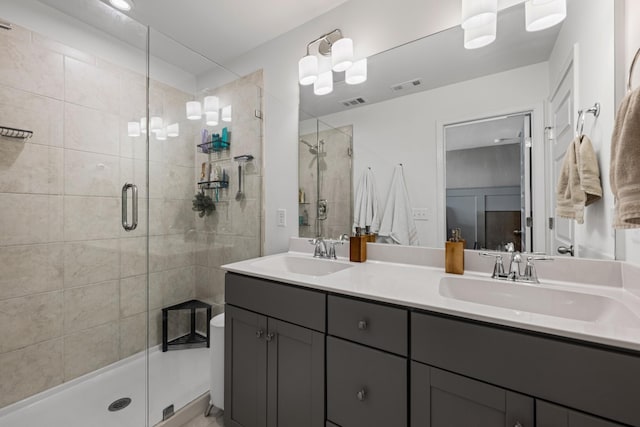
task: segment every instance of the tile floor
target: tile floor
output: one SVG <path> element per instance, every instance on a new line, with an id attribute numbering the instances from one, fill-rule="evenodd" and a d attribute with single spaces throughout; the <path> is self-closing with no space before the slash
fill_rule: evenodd
<path id="1" fill-rule="evenodd" d="M 180 427 L 224 427 L 222 417 L 215 417 L 213 416 L 205 417 L 201 414 L 196 417 Z"/>

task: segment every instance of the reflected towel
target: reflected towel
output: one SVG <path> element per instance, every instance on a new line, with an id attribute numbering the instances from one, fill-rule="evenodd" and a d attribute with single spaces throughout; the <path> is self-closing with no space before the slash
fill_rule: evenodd
<path id="1" fill-rule="evenodd" d="M 380 226 L 379 236 L 383 237 L 387 237 L 397 244 L 414 246 L 419 245 L 416 226 L 412 214 L 411 204 L 405 182 L 402 166 L 398 165 L 395 169 Z"/>
<path id="2" fill-rule="evenodd" d="M 578 224 L 584 224 L 584 211 L 586 206 L 593 203 L 601 198 L 602 194 L 599 171 L 596 154 L 589 138 L 584 136 L 574 139 L 568 146 L 557 185 L 556 196 L 556 215 L 564 218 L 575 219 Z"/>
<path id="3" fill-rule="evenodd" d="M 379 229 L 379 205 L 377 197 L 377 191 L 373 174 L 369 167 L 362 174 L 356 192 L 354 207 L 354 217 L 353 228 L 359 227 L 364 230 L 369 225 L 371 233 L 377 233 Z"/>
<path id="4" fill-rule="evenodd" d="M 617 112 L 612 138 L 611 149 L 610 182 L 615 201 L 615 206 L 613 226 L 617 228 L 640 228 L 640 169 L 639 165 L 640 161 L 640 87 L 626 95 Z"/>

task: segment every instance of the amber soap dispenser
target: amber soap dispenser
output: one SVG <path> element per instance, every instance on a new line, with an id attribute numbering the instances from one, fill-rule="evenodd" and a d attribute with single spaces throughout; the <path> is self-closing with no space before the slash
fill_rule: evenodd
<path id="1" fill-rule="evenodd" d="M 455 274 L 464 274 L 464 254 L 465 242 L 461 237 L 461 232 L 459 228 L 452 230 L 452 235 L 449 241 L 445 242 L 445 272 Z"/>

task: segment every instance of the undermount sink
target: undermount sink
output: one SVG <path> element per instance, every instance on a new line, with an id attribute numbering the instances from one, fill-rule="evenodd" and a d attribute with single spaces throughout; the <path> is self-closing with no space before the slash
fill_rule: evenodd
<path id="1" fill-rule="evenodd" d="M 439 290 L 440 295 L 448 298 L 480 304 L 510 309 L 517 311 L 541 314 L 567 319 L 592 322 L 613 318 L 623 318 L 638 324 L 640 320 L 622 304 L 615 300 L 604 296 L 547 288 L 535 285 L 528 285 L 516 282 L 506 282 L 447 276 L 440 279 Z"/>
<path id="2" fill-rule="evenodd" d="M 307 258 L 296 256 L 284 255 L 282 256 L 272 257 L 259 260 L 252 263 L 252 266 L 265 269 L 311 276 L 324 276 L 353 267 L 351 265 L 327 259 Z"/>

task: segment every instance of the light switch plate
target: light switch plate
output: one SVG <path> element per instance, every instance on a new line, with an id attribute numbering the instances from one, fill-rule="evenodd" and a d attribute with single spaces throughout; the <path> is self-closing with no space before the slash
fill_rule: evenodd
<path id="1" fill-rule="evenodd" d="M 278 209 L 277 212 L 277 226 L 282 227 L 286 227 L 286 209 Z"/>
<path id="2" fill-rule="evenodd" d="M 429 208 L 413 208 L 412 211 L 412 215 L 414 220 L 419 221 L 428 221 L 430 215 Z"/>

